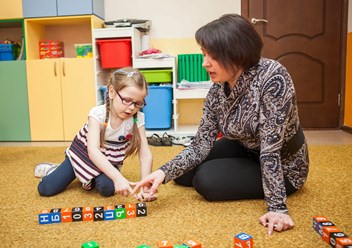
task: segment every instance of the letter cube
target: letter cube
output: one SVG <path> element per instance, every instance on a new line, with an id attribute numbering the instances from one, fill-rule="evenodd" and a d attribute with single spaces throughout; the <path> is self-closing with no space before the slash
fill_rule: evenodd
<path id="1" fill-rule="evenodd" d="M 183 244 L 176 244 L 172 247 L 175 248 L 187 248 L 189 247 Z"/>
<path id="2" fill-rule="evenodd" d="M 336 241 L 336 248 L 352 248 L 352 238 L 346 237 L 344 238 L 337 238 Z"/>
<path id="3" fill-rule="evenodd" d="M 127 204 L 126 207 L 126 218 L 136 218 L 136 206 L 133 204 Z"/>
<path id="4" fill-rule="evenodd" d="M 99 244 L 97 242 L 93 241 L 88 241 L 90 242 L 87 242 L 83 244 L 82 244 L 81 248 L 99 248 Z"/>
<path id="5" fill-rule="evenodd" d="M 116 205 L 115 208 L 115 215 L 116 219 L 125 219 L 126 217 L 126 212 L 125 205 Z"/>
<path id="6" fill-rule="evenodd" d="M 143 217 L 147 216 L 147 208 L 146 203 L 136 203 L 136 216 L 139 217 Z"/>
<path id="7" fill-rule="evenodd" d="M 234 238 L 234 247 L 237 248 L 252 248 L 253 246 L 253 237 L 243 232 L 239 234 L 237 234 Z"/>
<path id="8" fill-rule="evenodd" d="M 83 210 L 82 212 L 83 208 L 81 207 L 76 207 L 72 208 L 72 220 L 73 222 L 82 221 L 83 219 Z"/>
<path id="9" fill-rule="evenodd" d="M 93 211 L 94 217 L 94 221 L 100 221 L 104 220 L 104 207 L 98 206 L 100 207 L 94 207 Z"/>
<path id="10" fill-rule="evenodd" d="M 340 231 L 336 226 L 327 226 L 322 228 L 322 238 L 325 242 L 329 244 L 330 242 L 330 237 L 331 233 L 337 232 L 341 232 Z"/>
<path id="11" fill-rule="evenodd" d="M 328 221 L 324 221 L 322 222 L 318 222 L 318 232 L 320 235 L 321 237 L 323 233 L 323 228 L 326 227 L 331 226 L 335 226 L 332 222 Z"/>
<path id="12" fill-rule="evenodd" d="M 183 245 L 184 245 L 189 248 L 200 248 L 202 247 L 201 243 L 198 242 L 193 240 L 188 240 L 184 242 L 183 241 Z"/>
<path id="13" fill-rule="evenodd" d="M 319 232 L 319 227 L 318 223 L 321 222 L 325 222 L 329 220 L 324 216 L 314 216 L 313 219 L 313 228 L 318 234 Z"/>
<path id="14" fill-rule="evenodd" d="M 115 207 L 113 206 L 105 206 L 104 209 L 104 220 L 115 220 Z"/>
<path id="15" fill-rule="evenodd" d="M 44 209 L 39 211 L 38 218 L 39 224 L 50 224 L 51 222 L 51 214 L 49 209 Z"/>
<path id="16" fill-rule="evenodd" d="M 137 246 L 137 248 L 151 248 L 151 247 L 145 244 L 144 244 Z"/>
<path id="17" fill-rule="evenodd" d="M 160 240 L 162 241 L 158 241 L 158 248 L 173 248 L 172 242 L 168 240 Z"/>
<path id="18" fill-rule="evenodd" d="M 93 207 L 89 206 L 85 206 L 87 207 L 83 207 L 83 221 L 93 221 L 94 219 L 94 211 Z"/>
<path id="19" fill-rule="evenodd" d="M 61 209 L 59 208 L 53 208 L 55 209 L 51 209 L 51 223 L 61 223 Z"/>
<path id="20" fill-rule="evenodd" d="M 347 235 L 342 232 L 335 232 L 330 234 L 330 238 L 329 243 L 331 247 L 336 247 L 337 241 L 337 239 L 342 238 L 347 238 Z M 352 248 L 352 245 L 351 246 Z"/>
<path id="21" fill-rule="evenodd" d="M 72 222 L 72 209 L 70 208 L 62 208 L 61 211 L 61 221 L 64 222 Z"/>

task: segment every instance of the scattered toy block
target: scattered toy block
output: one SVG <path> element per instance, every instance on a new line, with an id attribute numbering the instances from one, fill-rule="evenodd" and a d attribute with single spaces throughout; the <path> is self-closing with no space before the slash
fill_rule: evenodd
<path id="1" fill-rule="evenodd" d="M 81 248 L 99 248 L 99 244 L 97 242 L 93 241 L 88 241 L 90 242 L 87 242 L 83 244 L 82 244 Z"/>
<path id="2" fill-rule="evenodd" d="M 189 248 L 200 248 L 202 247 L 201 243 L 198 242 L 193 240 L 188 240 L 186 241 L 182 244 Z"/>
<path id="3" fill-rule="evenodd" d="M 70 208 L 62 208 L 61 211 L 61 218 L 62 222 L 72 222 L 72 209 Z"/>
<path id="4" fill-rule="evenodd" d="M 337 238 L 336 241 L 336 248 L 352 248 L 352 238 L 346 237 L 342 238 Z"/>
<path id="5" fill-rule="evenodd" d="M 151 247 L 145 244 L 144 244 L 137 246 L 137 248 L 151 248 Z"/>
<path id="6" fill-rule="evenodd" d="M 127 204 L 126 207 L 126 218 L 136 218 L 136 205 L 134 204 Z"/>
<path id="7" fill-rule="evenodd" d="M 105 206 L 104 209 L 104 220 L 115 220 L 115 207 L 113 206 Z"/>
<path id="8" fill-rule="evenodd" d="M 136 203 L 136 216 L 139 217 L 143 217 L 147 216 L 147 208 L 146 203 Z"/>
<path id="9" fill-rule="evenodd" d="M 82 212 L 83 208 L 81 207 L 75 207 L 73 208 L 72 209 L 72 221 L 74 222 L 83 221 L 83 210 Z"/>
<path id="10" fill-rule="evenodd" d="M 253 246 L 253 237 L 243 232 L 239 234 L 237 234 L 234 238 L 234 247 L 237 248 L 252 248 Z"/>
<path id="11" fill-rule="evenodd" d="M 158 241 L 158 248 L 173 248 L 172 242 L 169 240 L 160 240 L 162 241 Z"/>
<path id="12" fill-rule="evenodd" d="M 83 221 L 93 221 L 94 219 L 94 217 L 93 213 L 94 215 L 93 207 L 89 206 L 85 206 L 87 207 L 83 207 Z"/>
<path id="13" fill-rule="evenodd" d="M 104 220 L 104 207 L 98 206 L 100 207 L 94 207 L 93 211 L 94 215 L 94 221 L 100 221 Z"/>
<path id="14" fill-rule="evenodd" d="M 115 208 L 115 215 L 116 219 L 125 219 L 126 217 L 126 212 L 125 205 L 116 205 Z"/>

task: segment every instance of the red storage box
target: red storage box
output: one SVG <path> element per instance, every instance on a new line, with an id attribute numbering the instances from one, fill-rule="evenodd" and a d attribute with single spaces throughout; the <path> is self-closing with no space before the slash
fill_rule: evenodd
<path id="1" fill-rule="evenodd" d="M 60 41 L 54 40 L 45 40 L 39 42 L 39 49 L 40 55 L 39 53 L 40 59 L 49 58 L 55 58 L 64 57 L 64 43 Z"/>
<path id="2" fill-rule="evenodd" d="M 131 55 L 132 51 L 131 46 L 131 39 L 110 39 L 98 40 L 96 41 L 99 46 L 100 50 L 101 64 L 103 69 L 104 68 L 119 68 L 123 67 L 132 66 L 132 59 Z"/>

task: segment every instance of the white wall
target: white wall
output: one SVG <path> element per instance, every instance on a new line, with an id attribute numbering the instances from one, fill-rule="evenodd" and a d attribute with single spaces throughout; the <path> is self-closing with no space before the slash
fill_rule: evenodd
<path id="1" fill-rule="evenodd" d="M 241 0 L 157 0 L 105 0 L 105 17 L 106 21 L 126 18 L 151 20 L 152 24 L 150 34 L 151 38 L 187 38 L 194 37 L 196 30 L 205 24 L 215 19 L 219 18 L 222 14 L 229 13 L 241 13 Z"/>

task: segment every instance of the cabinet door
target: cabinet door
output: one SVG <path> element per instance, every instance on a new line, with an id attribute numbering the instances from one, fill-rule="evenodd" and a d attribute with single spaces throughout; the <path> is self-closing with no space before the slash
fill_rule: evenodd
<path id="1" fill-rule="evenodd" d="M 40 17 L 57 16 L 57 5 L 56 0 L 22 0 L 23 6 L 23 16 L 26 17 Z"/>
<path id="2" fill-rule="evenodd" d="M 45 60 L 27 60 L 27 77 L 28 89 L 29 105 L 30 119 L 31 139 L 34 141 L 56 141 L 54 140 L 62 141 L 64 136 L 63 133 L 62 97 L 61 88 L 59 59 L 49 59 Z"/>
<path id="3" fill-rule="evenodd" d="M 95 14 L 100 17 L 104 19 L 104 0 L 74 0 L 76 1 L 68 0 L 57 0 L 58 15 L 60 16 L 71 15 Z"/>
<path id="4" fill-rule="evenodd" d="M 11 0 L 13 1 L 9 2 L 2 1 L 0 11 L 0 19 L 8 19 L 17 18 L 21 18 L 23 17 L 22 10 L 22 0 Z"/>
<path id="5" fill-rule="evenodd" d="M 30 141 L 30 128 L 29 121 L 28 102 L 26 76 L 26 66 L 25 61 L 8 61 L 4 62 L 0 62 L 0 134 L 0 141 Z"/>
<path id="6" fill-rule="evenodd" d="M 64 132 L 64 140 L 71 141 L 80 129 L 87 121 L 89 110 L 95 106 L 96 99 L 95 98 L 95 92 L 94 69 L 93 59 L 87 58 L 61 58 L 61 65 L 62 93 Z"/>

